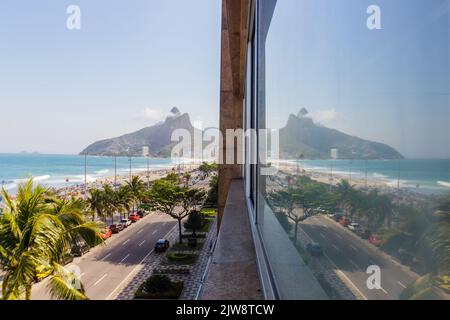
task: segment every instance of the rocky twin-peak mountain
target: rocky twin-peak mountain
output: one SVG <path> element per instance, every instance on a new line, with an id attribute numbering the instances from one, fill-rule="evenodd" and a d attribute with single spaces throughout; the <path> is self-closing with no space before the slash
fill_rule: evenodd
<path id="1" fill-rule="evenodd" d="M 307 159 L 330 159 L 331 149 L 337 149 L 339 159 L 402 159 L 403 157 L 397 150 L 385 144 L 362 139 L 358 137 L 349 135 L 334 129 L 328 128 L 316 123 L 310 118 L 306 116 L 307 110 L 296 115 L 290 115 L 285 127 L 280 129 L 280 159 L 296 159 L 301 154 Z M 165 121 L 129 134 L 114 138 L 102 140 L 94 143 L 80 153 L 83 154 L 105 156 L 117 155 L 122 156 L 142 156 L 143 147 L 149 147 L 150 155 L 156 157 L 166 157 L 170 156 L 172 148 L 176 143 L 171 141 L 172 132 L 177 129 L 187 129 L 191 134 L 191 138 L 199 130 L 192 126 L 188 113 L 182 114 L 178 108 L 174 107 L 170 112 Z"/>
<path id="2" fill-rule="evenodd" d="M 130 155 L 137 156 L 142 155 L 143 147 L 149 147 L 150 156 L 169 157 L 174 144 L 171 140 L 171 136 L 174 130 L 179 129 L 186 129 L 193 135 L 196 129 L 192 126 L 189 115 L 186 113 L 182 114 L 178 108 L 174 107 L 170 112 L 165 121 L 142 129 L 135 132 L 114 138 L 102 140 L 94 143 L 89 146 L 80 153 L 84 154 L 102 156 L 113 156 L 111 155 L 126 156 Z"/>
<path id="3" fill-rule="evenodd" d="M 286 126 L 280 130 L 280 148 L 281 158 L 297 158 L 301 153 L 307 159 L 330 159 L 331 149 L 337 149 L 340 159 L 402 159 L 403 157 L 397 150 L 387 145 L 382 143 L 365 140 L 358 137 L 349 135 L 334 129 L 328 128 L 315 123 L 312 119 L 301 114 L 297 115 L 290 115 Z"/>

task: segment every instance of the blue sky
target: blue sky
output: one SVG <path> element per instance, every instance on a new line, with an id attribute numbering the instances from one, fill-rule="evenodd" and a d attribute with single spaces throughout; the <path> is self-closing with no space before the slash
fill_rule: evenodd
<path id="1" fill-rule="evenodd" d="M 273 18 L 266 46 L 267 64 L 267 104 L 269 124 L 274 128 L 285 126 L 287 114 L 296 113 L 303 107 L 307 108 L 315 120 L 327 126 L 364 138 L 386 143 L 396 148 L 407 157 L 450 157 L 450 122 L 449 77 L 450 67 L 449 0 L 317 0 L 313 1 L 279 0 Z M 366 9 L 374 3 L 381 8 L 381 30 L 368 30 L 366 23 L 368 16 Z"/>
<path id="2" fill-rule="evenodd" d="M 1 0 L 0 5 L 0 152 L 38 151 L 45 153 L 77 153 L 87 145 L 97 140 L 123 134 L 157 122 L 174 106 L 190 113 L 193 121 L 202 121 L 205 126 L 217 126 L 219 117 L 220 27 L 221 0 L 135 0 L 131 1 L 93 0 L 50 1 Z M 408 157 L 450 157 L 449 44 L 449 0 L 279 0 L 269 34 L 267 46 L 267 96 L 269 125 L 274 128 L 284 126 L 289 115 L 305 106 L 317 122 L 360 137 L 390 144 Z M 372 3 L 381 7 L 382 30 L 369 31 L 366 26 L 367 8 Z M 66 9 L 72 3 L 81 7 L 81 30 L 69 31 L 66 27 Z"/>
<path id="3" fill-rule="evenodd" d="M 0 5 L 0 108 L 1 114 L 0 133 L 1 139 L 0 152 L 38 151 L 45 153 L 77 153 L 91 142 L 136 130 L 159 120 L 175 105 L 183 112 L 189 112 L 193 121 L 203 121 L 205 126 L 218 126 L 220 54 L 220 30 L 221 0 L 135 0 L 131 1 L 81 0 L 62 1 L 44 0 L 37 1 L 11 0 L 1 0 Z M 81 7 L 81 30 L 69 31 L 66 27 L 66 9 L 71 3 Z"/>

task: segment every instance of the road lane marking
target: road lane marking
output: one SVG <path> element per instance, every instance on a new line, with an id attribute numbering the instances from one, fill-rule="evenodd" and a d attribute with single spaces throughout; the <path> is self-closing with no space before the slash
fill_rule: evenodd
<path id="1" fill-rule="evenodd" d="M 144 229 L 139 229 L 141 230 L 137 231 L 137 234 L 141 233 L 143 230 Z"/>
<path id="2" fill-rule="evenodd" d="M 107 274 L 104 275 L 98 280 L 94 283 L 94 286 L 96 286 L 103 280 L 107 277 Z"/>
<path id="3" fill-rule="evenodd" d="M 139 264 L 135 266 L 135 267 L 119 284 L 105 299 L 106 300 L 110 300 L 111 298 L 120 287 L 132 276 L 133 276 L 136 271 L 143 263 L 154 251 L 154 249 L 152 249 L 139 263 Z M 164 237 L 166 237 L 174 230 L 176 226 L 175 226 L 171 229 L 170 229 Z"/>
<path id="4" fill-rule="evenodd" d="M 127 239 L 122 245 L 123 246 L 129 242 L 130 240 L 131 239 Z"/>
<path id="5" fill-rule="evenodd" d="M 329 261 L 335 266 L 336 270 L 336 272 L 340 274 L 343 278 L 344 277 L 347 282 L 359 293 L 364 300 L 368 300 L 368 299 L 359 289 L 345 274 L 345 273 L 340 270 L 339 269 L 334 263 L 328 256 L 326 256 Z"/>
<path id="6" fill-rule="evenodd" d="M 120 262 L 121 263 L 123 263 L 130 255 L 131 254 L 127 254 Z"/>
<path id="7" fill-rule="evenodd" d="M 359 267 L 353 260 L 349 259 L 349 261 L 355 268 L 359 269 Z"/>
<path id="8" fill-rule="evenodd" d="M 336 270 L 335 272 L 339 274 L 342 277 L 353 287 L 355 291 L 357 291 L 364 300 L 368 300 L 368 299 L 354 283 L 346 276 L 344 272 L 340 270 L 338 266 L 330 259 L 328 255 L 324 252 L 323 254 L 325 258 L 329 261 Z M 301 228 L 302 231 L 306 236 L 312 243 L 312 240 L 310 236 Z"/>
<path id="9" fill-rule="evenodd" d="M 337 233 L 336 234 L 336 235 L 339 239 L 343 240 L 342 239 L 344 238 Z"/>
<path id="10" fill-rule="evenodd" d="M 139 245 L 140 248 L 146 241 L 147 240 L 143 240 Z"/>
<path id="11" fill-rule="evenodd" d="M 358 252 L 358 249 L 352 245 L 349 246 L 355 251 Z"/>
<path id="12" fill-rule="evenodd" d="M 112 254 L 110 253 L 109 253 L 100 260 L 104 260 Z"/>
<path id="13" fill-rule="evenodd" d="M 152 234 L 152 235 L 156 234 L 158 230 L 155 230 Z"/>
<path id="14" fill-rule="evenodd" d="M 326 236 L 322 233 L 320 233 L 320 236 L 325 239 L 326 239 Z"/>
<path id="15" fill-rule="evenodd" d="M 385 289 L 380 286 L 380 290 L 382 290 L 387 296 L 388 294 L 388 293 Z"/>
<path id="16" fill-rule="evenodd" d="M 407 288 L 404 284 L 399 281 L 397 281 L 398 284 L 405 289 Z"/>
<path id="17" fill-rule="evenodd" d="M 339 247 L 338 247 L 334 244 L 332 244 L 333 248 L 337 250 L 337 251 L 341 251 Z"/>

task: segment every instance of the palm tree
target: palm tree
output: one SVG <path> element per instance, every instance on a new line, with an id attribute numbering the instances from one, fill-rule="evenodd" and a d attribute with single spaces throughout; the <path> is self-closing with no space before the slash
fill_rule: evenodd
<path id="1" fill-rule="evenodd" d="M 351 184 L 346 180 L 343 180 L 337 184 L 336 192 L 338 195 L 340 204 L 343 209 L 350 211 L 352 203 L 352 199 L 354 199 L 354 194 L 355 190 Z"/>
<path id="2" fill-rule="evenodd" d="M 78 280 L 74 282 L 74 275 L 63 268 L 62 263 L 64 256 L 68 253 L 75 238 L 82 237 L 88 244 L 93 245 L 101 240 L 98 235 L 99 227 L 97 223 L 85 221 L 83 212 L 84 204 L 78 200 L 63 200 L 54 198 L 47 189 L 39 185 L 33 186 L 33 180 L 29 179 L 25 184 L 19 186 L 16 201 L 12 199 L 4 189 L 1 193 L 5 203 L 4 215 L 0 219 L 0 265 L 5 273 L 3 280 L 2 291 L 3 299 L 31 299 L 32 288 L 35 281 L 50 276 L 48 286 L 51 296 L 58 299 L 87 299 L 83 287 Z"/>
<path id="3" fill-rule="evenodd" d="M 131 180 L 127 182 L 127 187 L 128 187 L 131 194 L 132 202 L 133 206 L 133 210 L 134 212 L 137 204 L 138 207 L 142 198 L 142 195 L 145 190 L 145 185 L 139 177 L 135 176 L 133 176 Z"/>
<path id="4" fill-rule="evenodd" d="M 112 224 L 114 224 L 114 215 L 116 211 L 117 200 L 115 191 L 114 190 L 109 184 L 105 184 L 103 185 L 102 198 L 105 213 L 104 211 L 105 224 L 107 224 L 106 220 L 108 216 L 110 216 L 112 220 Z"/>
<path id="5" fill-rule="evenodd" d="M 188 188 L 190 179 L 191 179 L 191 174 L 187 173 L 183 176 L 184 180 L 184 187 L 187 188 Z"/>
<path id="6" fill-rule="evenodd" d="M 116 195 L 115 199 L 116 201 L 115 205 L 120 214 L 121 219 L 122 218 L 122 214 L 124 211 L 129 212 L 130 210 L 131 205 L 132 201 L 133 201 L 131 192 L 128 186 L 122 186 L 116 191 Z"/>
<path id="7" fill-rule="evenodd" d="M 104 207 L 103 194 L 101 190 L 97 189 L 90 189 L 89 191 L 89 195 L 87 199 L 87 203 L 92 212 L 93 212 L 92 221 L 96 220 L 97 216 L 101 216 L 103 215 Z"/>

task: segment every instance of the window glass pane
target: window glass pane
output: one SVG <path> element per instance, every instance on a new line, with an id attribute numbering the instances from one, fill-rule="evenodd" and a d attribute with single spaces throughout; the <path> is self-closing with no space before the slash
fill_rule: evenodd
<path id="1" fill-rule="evenodd" d="M 261 171 L 267 166 L 260 164 L 258 187 L 259 226 L 280 298 L 374 299 L 448 298 L 448 277 L 450 273 L 450 193 L 449 0 L 408 0 L 388 1 L 340 0 L 279 0 L 275 1 L 259 1 L 258 96 L 259 128 L 279 129 L 279 158 L 274 155 L 274 143 L 269 144 L 269 153 L 260 155 L 260 161 L 278 169 L 277 173 L 266 175 Z"/>

